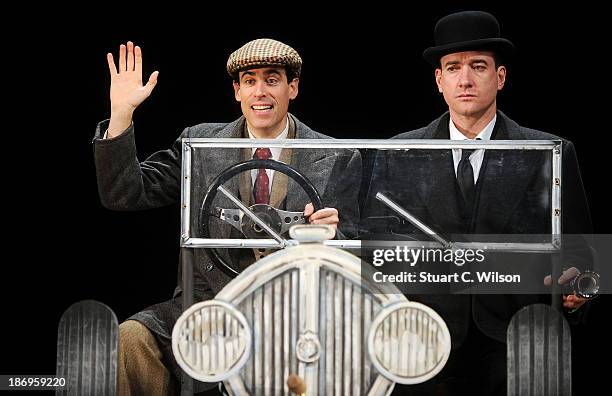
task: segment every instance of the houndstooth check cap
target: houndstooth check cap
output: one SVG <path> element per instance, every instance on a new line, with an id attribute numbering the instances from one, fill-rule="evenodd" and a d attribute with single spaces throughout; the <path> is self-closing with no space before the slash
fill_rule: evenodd
<path id="1" fill-rule="evenodd" d="M 247 43 L 230 55 L 227 62 L 227 70 L 231 77 L 237 72 L 251 68 L 270 66 L 281 66 L 286 67 L 295 73 L 296 77 L 300 75 L 302 60 L 297 51 L 282 42 L 271 39 L 263 38 L 251 41 Z"/>

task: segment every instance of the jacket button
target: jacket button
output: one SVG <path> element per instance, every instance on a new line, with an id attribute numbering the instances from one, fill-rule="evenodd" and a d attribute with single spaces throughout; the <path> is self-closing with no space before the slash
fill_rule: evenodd
<path id="1" fill-rule="evenodd" d="M 214 267 L 213 264 L 207 264 L 205 268 L 207 272 L 208 270 L 209 272 L 213 270 Z"/>

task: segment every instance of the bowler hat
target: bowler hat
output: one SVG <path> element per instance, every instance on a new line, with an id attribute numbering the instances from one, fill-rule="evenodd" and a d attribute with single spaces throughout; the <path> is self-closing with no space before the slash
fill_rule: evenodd
<path id="1" fill-rule="evenodd" d="M 514 51 L 514 45 L 508 40 L 500 37 L 500 25 L 494 16 L 486 12 L 480 11 L 464 11 L 445 16 L 438 21 L 434 30 L 435 46 L 427 48 L 423 54 L 423 58 L 434 66 L 439 67 L 441 57 L 451 53 L 474 50 L 490 50 L 503 59 L 507 61 Z"/>

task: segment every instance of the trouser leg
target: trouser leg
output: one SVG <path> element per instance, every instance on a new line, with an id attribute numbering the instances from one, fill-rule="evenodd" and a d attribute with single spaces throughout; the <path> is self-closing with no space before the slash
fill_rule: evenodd
<path id="1" fill-rule="evenodd" d="M 146 395 L 150 396 L 163 395 L 176 395 L 178 390 L 176 381 L 168 369 L 162 362 L 162 354 L 154 337 L 144 325 L 134 320 L 129 320 L 122 323 L 119 327 L 119 350 L 118 373 L 118 396 L 129 396 Z"/>

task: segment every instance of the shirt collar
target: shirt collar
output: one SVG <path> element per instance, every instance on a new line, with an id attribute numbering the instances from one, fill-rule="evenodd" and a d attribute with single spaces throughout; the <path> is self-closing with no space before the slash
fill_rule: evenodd
<path id="1" fill-rule="evenodd" d="M 274 139 L 286 139 L 288 135 L 289 129 L 289 122 L 288 117 L 287 115 L 286 121 L 286 125 L 282 132 Z M 249 136 L 249 138 L 254 139 L 256 139 L 256 137 L 252 134 L 247 125 L 247 129 Z"/>
<path id="2" fill-rule="evenodd" d="M 490 140 L 492 135 L 496 120 L 497 116 L 496 114 L 491 121 L 485 126 L 483 130 L 478 133 L 475 139 L 484 140 Z M 453 121 L 449 117 L 449 124 L 450 140 L 470 140 L 466 136 L 461 133 L 456 127 Z"/>

